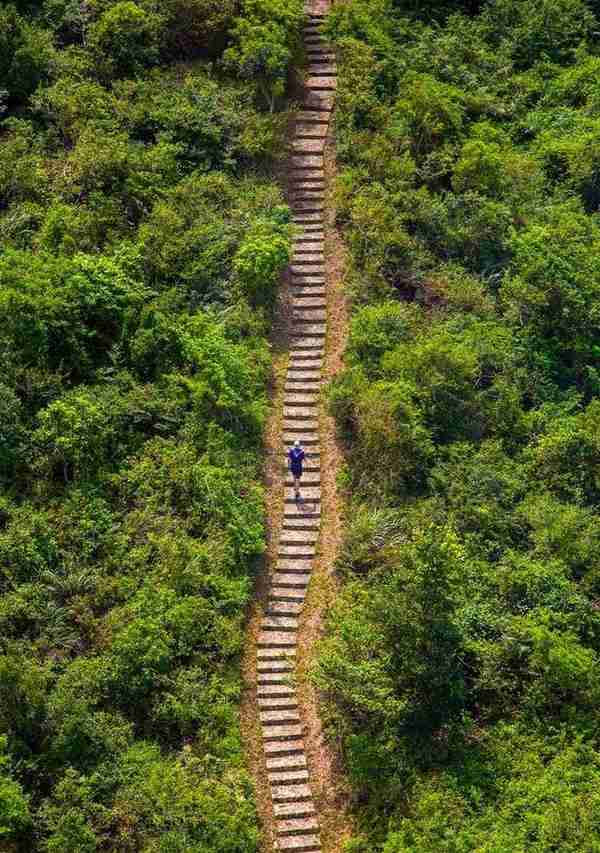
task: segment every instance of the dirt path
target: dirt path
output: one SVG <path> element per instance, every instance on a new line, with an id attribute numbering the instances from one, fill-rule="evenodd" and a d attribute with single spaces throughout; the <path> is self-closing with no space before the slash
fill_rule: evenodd
<path id="1" fill-rule="evenodd" d="M 305 851 L 309 853 L 338 853 L 349 830 L 343 807 L 346 795 L 330 754 L 323 740 L 315 695 L 308 678 L 314 643 L 320 632 L 322 615 L 335 592 L 332 567 L 340 540 L 340 508 L 335 484 L 341 458 L 331 420 L 324 412 L 320 396 L 321 383 L 340 368 L 347 325 L 341 286 L 342 249 L 334 231 L 327 194 L 334 168 L 333 148 L 328 144 L 336 79 L 335 57 L 320 35 L 321 22 L 330 5 L 326 0 L 309 0 L 304 37 L 310 66 L 294 130 L 288 176 L 290 203 L 298 230 L 291 267 L 283 287 L 274 336 L 275 364 L 272 398 L 273 408 L 266 435 L 268 453 L 265 472 L 268 514 L 268 548 L 265 572 L 258 583 L 256 600 L 250 618 L 244 668 L 245 689 L 242 707 L 242 729 L 256 788 L 258 806 L 264 832 L 264 851 Z M 295 496 L 290 476 L 285 469 L 285 453 L 297 438 L 307 451 L 300 497 Z"/>

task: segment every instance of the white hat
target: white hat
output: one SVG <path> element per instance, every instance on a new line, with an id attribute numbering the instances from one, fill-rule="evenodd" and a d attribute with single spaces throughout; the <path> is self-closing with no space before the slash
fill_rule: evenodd
<path id="1" fill-rule="evenodd" d="M 296 446 L 300 446 L 300 441 L 301 440 L 297 439 L 294 441 L 294 445 Z"/>

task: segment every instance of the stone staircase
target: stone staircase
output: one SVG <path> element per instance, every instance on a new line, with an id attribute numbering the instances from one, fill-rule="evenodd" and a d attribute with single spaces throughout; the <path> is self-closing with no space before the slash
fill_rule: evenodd
<path id="1" fill-rule="evenodd" d="M 336 81 L 335 57 L 319 32 L 328 4 L 321 2 L 309 10 L 303 36 L 310 65 L 302 107 L 297 116 L 291 161 L 293 220 L 300 232 L 295 240 L 291 269 L 293 308 L 292 340 L 285 389 L 282 444 L 285 454 L 295 439 L 300 439 L 307 453 L 299 501 L 295 497 L 290 476 L 286 477 L 283 522 L 276 565 L 269 578 L 268 602 L 259 633 L 257 649 L 257 693 L 267 773 L 272 798 L 278 851 L 321 851 L 318 819 L 313 799 L 294 676 L 299 619 L 311 574 L 320 527 L 321 503 L 319 420 L 319 392 L 327 322 L 326 281 L 324 262 L 324 175 L 323 152 L 332 108 Z"/>

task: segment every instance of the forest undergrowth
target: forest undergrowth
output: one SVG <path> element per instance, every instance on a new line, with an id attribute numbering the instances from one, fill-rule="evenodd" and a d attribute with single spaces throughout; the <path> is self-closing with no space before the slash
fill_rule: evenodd
<path id="1" fill-rule="evenodd" d="M 302 3 L 297 0 L 166 0 L 116 0 L 0 3 L 0 704 L 0 849 L 9 853 L 92 853 L 96 851 L 159 853 L 249 853 L 258 849 L 257 813 L 239 736 L 240 658 L 246 607 L 265 545 L 261 455 L 271 357 L 268 342 L 277 283 L 291 252 L 290 213 L 273 173 L 285 153 L 286 85 L 301 50 Z"/>
<path id="2" fill-rule="evenodd" d="M 348 500 L 345 542 L 337 567 L 343 587 L 327 626 L 313 677 L 322 692 L 327 730 L 347 769 L 359 831 L 347 846 L 348 853 L 591 853 L 600 849 L 600 364 L 600 82 L 600 6 L 583 0 L 498 0 L 444 3 L 349 0 L 334 7 L 327 26 L 340 62 L 336 118 L 338 165 L 336 213 L 351 255 L 346 281 L 354 305 L 344 371 L 329 386 L 329 404 L 345 444 L 347 462 L 342 481 Z"/>

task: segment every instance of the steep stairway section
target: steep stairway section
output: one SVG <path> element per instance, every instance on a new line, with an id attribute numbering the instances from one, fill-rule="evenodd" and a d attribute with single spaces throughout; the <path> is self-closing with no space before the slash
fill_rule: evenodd
<path id="1" fill-rule="evenodd" d="M 290 475 L 286 478 L 282 527 L 277 552 L 277 561 L 270 574 L 267 607 L 261 623 L 257 647 L 257 694 L 265 759 L 275 821 L 276 844 L 279 851 L 321 852 L 318 816 L 316 812 L 303 736 L 304 732 L 294 680 L 294 673 L 300 616 L 311 575 L 321 520 L 321 459 L 319 425 L 319 392 L 327 323 L 326 281 L 324 259 L 324 151 L 336 82 L 335 58 L 319 31 L 328 5 L 321 3 L 309 10 L 304 36 L 309 66 L 302 107 L 297 117 L 291 162 L 293 221 L 298 227 L 291 267 L 293 310 L 292 342 L 285 386 L 282 445 L 282 455 L 299 438 L 307 453 L 300 500 L 295 498 Z"/>

